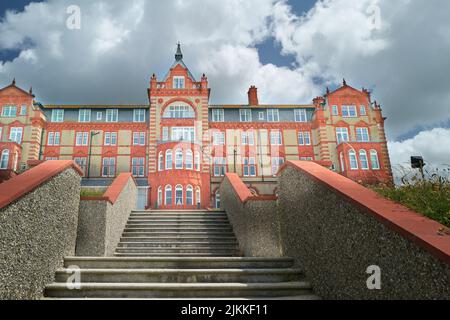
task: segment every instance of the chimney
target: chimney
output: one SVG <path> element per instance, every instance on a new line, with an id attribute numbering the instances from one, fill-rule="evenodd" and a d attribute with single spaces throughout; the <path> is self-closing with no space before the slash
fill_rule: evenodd
<path id="1" fill-rule="evenodd" d="M 259 105 L 257 89 L 255 86 L 251 86 L 248 92 L 248 96 L 249 106 L 257 106 Z"/>

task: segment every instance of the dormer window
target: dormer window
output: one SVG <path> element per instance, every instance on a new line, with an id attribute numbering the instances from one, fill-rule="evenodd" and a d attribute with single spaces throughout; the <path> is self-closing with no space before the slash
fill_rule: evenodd
<path id="1" fill-rule="evenodd" d="M 184 89 L 185 87 L 185 77 L 181 76 L 177 76 L 173 77 L 173 88 L 176 89 Z"/>

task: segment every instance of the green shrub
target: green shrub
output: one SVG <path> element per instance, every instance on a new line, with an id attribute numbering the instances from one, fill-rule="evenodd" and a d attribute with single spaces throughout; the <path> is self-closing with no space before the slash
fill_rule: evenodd
<path id="1" fill-rule="evenodd" d="M 104 192 L 104 190 L 92 189 L 82 189 L 81 192 L 81 197 L 99 197 L 103 196 Z"/>

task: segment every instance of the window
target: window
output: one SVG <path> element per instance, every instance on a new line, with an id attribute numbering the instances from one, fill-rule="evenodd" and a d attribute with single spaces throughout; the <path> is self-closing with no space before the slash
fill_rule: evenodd
<path id="1" fill-rule="evenodd" d="M 271 145 L 277 146 L 281 146 L 282 144 L 282 136 L 280 131 L 271 131 L 270 134 L 270 141 Z"/>
<path id="2" fill-rule="evenodd" d="M 372 150 L 370 151 L 371 165 L 373 170 L 380 170 L 380 166 L 378 154 L 376 150 Z"/>
<path id="3" fill-rule="evenodd" d="M 144 177 L 145 175 L 145 158 L 141 157 L 137 158 L 132 158 L 132 172 L 133 176 L 138 177 Z"/>
<path id="4" fill-rule="evenodd" d="M 254 144 L 254 133 L 255 132 L 251 131 L 244 132 L 246 131 L 242 132 L 242 145 L 248 145 L 253 146 Z"/>
<path id="5" fill-rule="evenodd" d="M 225 145 L 225 133 L 223 132 L 214 132 L 213 135 L 213 145 Z"/>
<path id="6" fill-rule="evenodd" d="M 165 205 L 172 205 L 172 186 L 169 185 L 165 187 Z"/>
<path id="7" fill-rule="evenodd" d="M 177 76 L 173 77 L 173 88 L 176 89 L 184 89 L 185 87 L 185 77 L 181 76 Z"/>
<path id="8" fill-rule="evenodd" d="M 45 161 L 52 161 L 59 160 L 58 157 L 45 157 Z"/>
<path id="9" fill-rule="evenodd" d="M 157 204 L 158 207 L 162 205 L 162 201 L 163 197 L 162 187 L 160 186 L 158 189 Z"/>
<path id="10" fill-rule="evenodd" d="M 183 187 L 181 185 L 177 185 L 176 187 L 175 194 L 175 205 L 179 206 L 183 205 Z"/>
<path id="11" fill-rule="evenodd" d="M 214 173 L 214 176 L 217 177 L 224 176 L 226 172 L 226 158 L 222 157 L 216 157 L 213 159 L 214 163 L 213 169 Z"/>
<path id="12" fill-rule="evenodd" d="M 272 157 L 272 175 L 276 175 L 281 167 L 284 163 L 284 158 L 280 157 Z"/>
<path id="13" fill-rule="evenodd" d="M 356 153 L 354 150 L 350 150 L 349 152 L 350 168 L 352 170 L 358 170 L 358 163 Z"/>
<path id="14" fill-rule="evenodd" d="M 220 209 L 221 205 L 221 199 L 220 194 L 218 189 L 217 192 L 215 194 L 215 208 Z"/>
<path id="15" fill-rule="evenodd" d="M 97 116 L 96 119 L 97 121 L 101 121 L 103 117 L 103 116 L 102 112 L 97 112 Z"/>
<path id="16" fill-rule="evenodd" d="M 295 115 L 295 122 L 307 122 L 307 114 L 305 109 L 297 109 L 294 111 Z"/>
<path id="17" fill-rule="evenodd" d="M 172 141 L 183 141 L 194 142 L 195 140 L 195 128 L 193 127 L 173 127 L 172 130 Z"/>
<path id="18" fill-rule="evenodd" d="M 361 165 L 361 169 L 364 170 L 369 170 L 369 164 L 367 154 L 368 153 L 364 150 L 360 150 L 359 152 L 359 156 Z"/>
<path id="19" fill-rule="evenodd" d="M 12 127 L 10 131 L 10 135 L 9 140 L 13 142 L 16 142 L 17 144 L 21 144 L 22 140 L 23 132 L 23 128 L 19 127 Z"/>
<path id="20" fill-rule="evenodd" d="M 212 122 L 224 122 L 224 109 L 212 109 Z"/>
<path id="21" fill-rule="evenodd" d="M 256 175 L 256 163 L 255 158 L 251 157 L 249 158 L 245 158 L 243 159 L 244 164 L 243 173 L 244 177 L 255 177 Z"/>
<path id="22" fill-rule="evenodd" d="M 106 112 L 106 122 L 118 122 L 118 109 L 107 109 Z"/>
<path id="23" fill-rule="evenodd" d="M 82 170 L 84 174 L 86 174 L 87 162 L 87 158 L 85 157 L 76 157 L 75 156 L 74 161 Z"/>
<path id="24" fill-rule="evenodd" d="M 177 149 L 175 153 L 175 169 L 183 169 L 183 151 L 181 149 Z"/>
<path id="25" fill-rule="evenodd" d="M 193 197 L 194 197 L 193 191 L 193 187 L 189 185 L 186 189 L 186 205 L 194 205 L 194 201 Z"/>
<path id="26" fill-rule="evenodd" d="M 197 187 L 196 190 L 196 203 L 197 205 L 201 205 L 201 191 L 200 187 Z"/>
<path id="27" fill-rule="evenodd" d="M 369 142 L 370 140 L 370 138 L 368 128 L 356 128 L 356 132 L 357 142 Z"/>
<path id="28" fill-rule="evenodd" d="M 339 114 L 338 106 L 337 105 L 333 105 L 332 108 L 332 115 L 334 116 L 338 116 Z"/>
<path id="29" fill-rule="evenodd" d="M 87 132 L 77 132 L 76 135 L 76 146 L 88 146 L 88 141 L 89 133 Z"/>
<path id="30" fill-rule="evenodd" d="M 0 169 L 4 169 L 2 170 L 8 169 L 9 160 L 10 152 L 10 151 L 6 149 L 4 150 L 3 150 L 1 154 L 0 165 Z"/>
<path id="31" fill-rule="evenodd" d="M 260 121 L 264 121 L 265 119 L 264 112 L 259 112 L 258 114 L 258 118 Z"/>
<path id="32" fill-rule="evenodd" d="M 48 140 L 47 145 L 50 146 L 59 146 L 60 144 L 60 132 L 49 132 L 48 135 Z"/>
<path id="33" fill-rule="evenodd" d="M 367 115 L 366 108 L 364 105 L 361 105 L 360 108 L 360 114 L 361 116 L 365 116 Z"/>
<path id="34" fill-rule="evenodd" d="M 142 123 L 145 122 L 145 118 L 146 110 L 144 109 L 135 109 L 133 112 L 133 122 L 138 122 Z"/>
<path id="35" fill-rule="evenodd" d="M 343 107 L 342 105 L 342 116 L 345 117 L 357 117 L 357 115 L 356 106 L 348 106 L 344 105 Z"/>
<path id="36" fill-rule="evenodd" d="M 164 113 L 163 118 L 174 119 L 184 119 L 195 118 L 195 113 L 192 107 L 188 106 L 180 106 L 172 105 L 167 108 Z"/>
<path id="37" fill-rule="evenodd" d="M 303 161 L 313 161 L 313 157 L 300 157 L 300 160 Z"/>
<path id="38" fill-rule="evenodd" d="M 164 157 L 162 152 L 160 152 L 158 158 L 158 169 L 159 171 L 163 171 L 164 169 Z"/>
<path id="39" fill-rule="evenodd" d="M 106 132 L 105 134 L 104 145 L 107 146 L 116 146 L 117 144 L 117 133 L 115 132 Z"/>
<path id="40" fill-rule="evenodd" d="M 310 132 L 300 132 L 299 131 L 298 136 L 299 145 L 303 146 L 306 145 L 308 146 L 311 145 L 311 137 Z"/>
<path id="41" fill-rule="evenodd" d="M 91 120 L 91 110 L 89 109 L 80 109 L 79 112 L 79 117 L 78 121 L 81 122 L 90 122 Z"/>
<path id="42" fill-rule="evenodd" d="M 4 106 L 2 112 L 2 117 L 16 117 L 17 115 L 17 107 L 15 106 Z"/>
<path id="43" fill-rule="evenodd" d="M 3 128 L 1 127 L 0 127 L 0 142 L 2 139 Z"/>
<path id="44" fill-rule="evenodd" d="M 27 114 L 27 105 L 22 105 L 20 111 L 20 115 L 22 116 L 26 116 Z"/>
<path id="45" fill-rule="evenodd" d="M 62 109 L 56 109 L 52 110 L 51 122 L 56 122 L 56 123 L 65 121 L 64 120 L 64 110 Z"/>
<path id="46" fill-rule="evenodd" d="M 195 159 L 194 163 L 195 169 L 196 171 L 200 171 L 200 167 L 201 157 L 199 152 L 195 152 Z"/>
<path id="47" fill-rule="evenodd" d="M 267 112 L 267 121 L 270 122 L 279 122 L 279 110 L 277 109 L 268 109 Z"/>
<path id="48" fill-rule="evenodd" d="M 343 142 L 348 142 L 349 140 L 348 128 L 336 128 L 337 142 L 338 145 L 342 143 Z"/>
<path id="49" fill-rule="evenodd" d="M 344 157 L 343 153 L 341 151 L 340 156 L 340 160 L 341 172 L 344 172 L 346 170 Z"/>
<path id="50" fill-rule="evenodd" d="M 133 135 L 133 145 L 136 146 L 145 146 L 145 137 L 146 133 L 144 132 L 134 132 Z"/>
<path id="51" fill-rule="evenodd" d="M 191 150 L 187 150 L 186 153 L 186 170 L 193 170 L 193 154 Z"/>
<path id="52" fill-rule="evenodd" d="M 162 140 L 165 141 L 169 141 L 169 128 L 167 127 L 163 127 L 162 132 Z"/>
<path id="53" fill-rule="evenodd" d="M 111 157 L 107 158 L 103 158 L 103 163 L 102 176 L 105 177 L 113 177 L 115 176 L 116 166 L 116 159 Z"/>
<path id="54" fill-rule="evenodd" d="M 172 170 L 173 166 L 173 155 L 172 150 L 167 150 L 166 153 L 166 170 Z"/>
<path id="55" fill-rule="evenodd" d="M 252 113 L 251 109 L 240 109 L 240 121 L 243 122 L 252 122 Z"/>

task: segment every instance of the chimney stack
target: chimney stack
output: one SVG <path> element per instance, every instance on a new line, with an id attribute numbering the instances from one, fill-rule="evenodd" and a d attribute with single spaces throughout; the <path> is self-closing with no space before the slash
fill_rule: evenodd
<path id="1" fill-rule="evenodd" d="M 259 105 L 257 89 L 255 85 L 251 86 L 248 92 L 248 96 L 249 106 L 257 106 Z"/>

